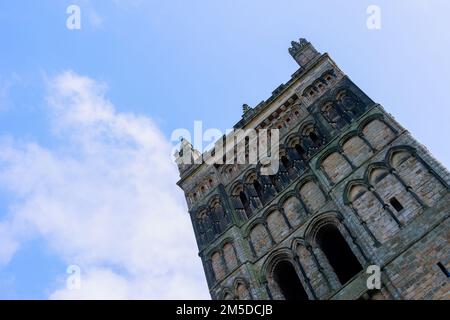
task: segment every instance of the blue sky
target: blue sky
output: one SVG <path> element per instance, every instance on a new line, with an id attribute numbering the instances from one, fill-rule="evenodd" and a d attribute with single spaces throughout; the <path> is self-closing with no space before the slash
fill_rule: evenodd
<path id="1" fill-rule="evenodd" d="M 343 71 L 373 99 L 381 104 L 447 167 L 450 163 L 447 141 L 449 135 L 450 103 L 447 97 L 450 85 L 448 52 L 450 45 L 448 13 L 450 4 L 447 0 L 258 1 L 144 1 L 137 0 L 85 1 L 18 1 L 0 2 L 0 36 L 2 40 L 0 74 L 0 298 L 38 298 L 109 297 L 107 292 L 116 291 L 118 298 L 204 298 L 208 295 L 182 195 L 175 185 L 176 172 L 162 164 L 170 150 L 169 137 L 176 128 L 193 129 L 194 120 L 202 120 L 205 128 L 228 129 L 240 119 L 243 102 L 253 106 L 266 99 L 277 86 L 288 80 L 297 67 L 287 51 L 291 40 L 306 37 L 322 52 L 329 52 Z M 85 290 L 71 291 L 65 288 L 67 265 L 81 265 Z M 72 3 L 81 7 L 81 30 L 68 30 L 66 9 Z M 366 9 L 372 3 L 381 7 L 381 30 L 368 30 Z M 155 198 L 144 196 L 155 189 L 163 192 Z M 167 254 L 168 247 L 183 243 L 173 254 Z M 166 290 L 158 289 L 168 278 L 171 282 Z M 150 231 L 141 230 L 139 226 L 149 224 Z M 180 261 L 185 261 L 188 267 L 180 269 Z M 151 200 L 162 202 L 154 209 Z M 165 219 L 177 223 L 174 229 Z M 121 187 L 111 188 L 112 183 L 119 183 Z M 129 243 L 129 235 L 138 235 Z M 102 227 L 90 229 L 98 222 Z"/>

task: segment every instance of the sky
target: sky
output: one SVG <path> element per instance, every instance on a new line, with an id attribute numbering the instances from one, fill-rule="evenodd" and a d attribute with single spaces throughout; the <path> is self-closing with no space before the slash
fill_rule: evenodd
<path id="1" fill-rule="evenodd" d="M 450 99 L 449 20 L 450 4 L 449 0 L 376 0 L 316 1 L 290 0 L 214 1 L 80 0 L 0 1 L 0 293 L 0 299 L 208 299 L 209 295 L 183 195 L 176 185 L 179 173 L 171 160 L 172 147 L 171 132 L 182 127 L 192 131 L 196 120 L 202 121 L 204 128 L 229 129 L 241 118 L 243 102 L 253 106 L 268 98 L 274 89 L 288 80 L 298 67 L 287 51 L 291 41 L 305 36 L 321 52 L 328 52 L 346 74 L 375 101 L 382 105 L 448 168 L 450 163 L 450 153 L 447 146 L 450 135 Z M 77 4 L 81 14 L 81 29 L 67 29 L 67 7 Z M 367 24 L 369 5 L 377 5 L 381 11 L 381 29 L 368 29 Z"/>

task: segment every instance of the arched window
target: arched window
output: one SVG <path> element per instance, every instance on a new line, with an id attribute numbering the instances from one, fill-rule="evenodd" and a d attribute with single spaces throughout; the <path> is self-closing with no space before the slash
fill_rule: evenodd
<path id="1" fill-rule="evenodd" d="M 258 195 L 258 197 L 262 200 L 263 198 L 263 190 L 261 185 L 257 179 L 255 179 L 252 184 L 256 191 Z"/>
<path id="2" fill-rule="evenodd" d="M 226 243 L 223 247 L 223 251 L 225 262 L 227 266 L 228 270 L 233 270 L 237 267 L 238 263 L 238 262 L 234 246 L 230 243 Z"/>
<path id="3" fill-rule="evenodd" d="M 251 214 L 250 204 L 248 199 L 244 191 L 240 191 L 239 195 L 239 199 L 240 199 L 245 211 L 247 215 L 248 216 L 252 215 Z"/>
<path id="4" fill-rule="evenodd" d="M 391 155 L 390 163 L 393 168 L 395 168 L 398 174 L 404 181 L 407 185 L 411 186 L 412 189 L 418 196 L 423 201 L 429 206 L 435 205 L 446 191 L 445 185 L 437 179 L 437 176 L 428 169 L 426 163 L 422 161 L 416 156 L 412 154 L 410 150 L 398 150 Z"/>
<path id="5" fill-rule="evenodd" d="M 211 264 L 214 274 L 215 279 L 218 280 L 222 279 L 225 275 L 225 269 L 223 263 L 222 256 L 220 252 L 215 252 L 211 257 Z"/>
<path id="6" fill-rule="evenodd" d="M 284 178 L 283 183 L 287 183 L 288 181 L 286 180 L 291 180 L 295 179 L 298 175 L 298 171 L 296 170 L 301 170 L 303 166 L 297 161 L 296 166 L 295 168 L 293 162 L 294 161 L 299 160 L 300 160 L 299 156 L 298 156 L 296 151 L 292 148 L 288 148 L 281 154 L 280 163 L 280 169 L 281 177 L 280 175 L 281 178 L 284 173 Z"/>
<path id="7" fill-rule="evenodd" d="M 268 232 L 268 231 L 265 226 L 261 223 L 257 223 L 257 224 L 253 226 L 249 234 L 249 238 L 251 242 L 252 247 L 254 251 L 255 256 L 259 256 L 263 254 L 268 251 L 271 247 L 272 245 L 272 241 Z"/>
<path id="8" fill-rule="evenodd" d="M 381 201 L 375 195 L 373 191 L 369 190 L 367 185 L 359 184 L 353 184 L 348 193 L 348 199 L 356 213 L 367 227 L 374 241 L 377 242 L 383 243 L 399 231 L 399 226 L 392 216 L 388 212 Z"/>
<path id="9" fill-rule="evenodd" d="M 289 160 L 286 156 L 282 156 L 281 158 L 281 162 L 286 169 L 289 169 L 291 166 L 291 164 Z"/>
<path id="10" fill-rule="evenodd" d="M 353 165 L 357 167 L 359 166 L 372 156 L 373 152 L 370 147 L 360 136 L 354 135 L 353 137 L 349 138 L 342 144 L 342 148 L 343 152 L 347 157 L 353 164 Z"/>
<path id="11" fill-rule="evenodd" d="M 299 193 L 301 198 L 311 212 L 315 212 L 327 202 L 325 195 L 315 180 L 310 180 L 300 186 Z"/>
<path id="12" fill-rule="evenodd" d="M 306 151 L 310 152 L 312 147 L 312 149 L 316 149 L 322 145 L 323 143 L 323 138 L 324 138 L 320 130 L 315 124 L 311 123 L 308 124 L 302 127 L 301 131 L 304 138 L 303 143 L 303 148 L 307 150 Z"/>
<path id="13" fill-rule="evenodd" d="M 362 132 L 367 140 L 375 149 L 380 150 L 389 143 L 395 138 L 395 134 L 391 128 L 381 119 L 374 119 L 368 123 L 362 128 Z"/>
<path id="14" fill-rule="evenodd" d="M 357 118 L 364 110 L 364 106 L 360 99 L 352 92 L 347 90 L 343 90 L 337 95 L 337 99 L 340 103 L 343 109 L 354 118 Z"/>
<path id="15" fill-rule="evenodd" d="M 387 204 L 390 204 L 390 211 L 394 213 L 396 218 L 402 223 L 406 224 L 407 223 L 421 212 L 422 208 L 420 204 L 414 196 L 411 190 L 406 189 L 400 180 L 386 168 L 383 167 L 379 168 L 371 168 L 368 175 L 370 184 L 371 183 L 382 200 Z"/>
<path id="16" fill-rule="evenodd" d="M 307 158 L 306 152 L 302 146 L 298 143 L 294 146 L 294 147 L 297 153 L 301 160 L 305 161 Z"/>
<path id="17" fill-rule="evenodd" d="M 342 113 L 338 105 L 333 102 L 329 101 L 329 102 L 325 103 L 323 107 L 322 108 L 322 113 L 326 120 L 330 123 L 332 127 L 339 129 L 345 126 L 348 122 L 346 118 Z"/>
<path id="18" fill-rule="evenodd" d="M 318 245 L 325 255 L 327 259 L 337 276 L 341 284 L 345 284 L 363 269 L 361 265 L 337 227 L 331 224 L 327 224 L 318 231 L 317 238 Z"/>
<path id="19" fill-rule="evenodd" d="M 339 181 L 349 174 L 352 170 L 351 164 L 347 160 L 340 152 L 334 151 L 323 159 L 321 163 L 321 167 L 325 173 L 328 178 L 334 183 Z"/>
<path id="20" fill-rule="evenodd" d="M 214 222 L 213 222 L 209 213 L 207 210 L 203 210 L 198 216 L 198 225 L 200 234 L 200 238 L 202 243 L 205 244 L 213 239 L 215 234 L 214 229 Z"/>
<path id="21" fill-rule="evenodd" d="M 280 289 L 282 294 L 286 300 L 309 300 L 308 296 L 301 282 L 293 265 L 288 261 L 280 261 L 276 266 L 273 273 L 275 282 L 277 283 Z"/>
<path id="22" fill-rule="evenodd" d="M 275 210 L 268 214 L 266 219 L 267 225 L 267 226 L 273 237 L 275 242 L 280 242 L 289 232 L 289 228 L 283 215 L 279 210 Z"/>
<path id="23" fill-rule="evenodd" d="M 251 215 L 251 211 L 250 202 L 248 197 L 246 193 L 244 192 L 242 184 L 240 184 L 235 187 L 234 187 L 232 192 L 231 195 L 231 199 L 235 212 L 239 215 L 241 219 L 246 220 Z"/>
<path id="24" fill-rule="evenodd" d="M 238 300 L 251 300 L 251 295 L 245 283 L 239 283 L 236 288 L 236 294 L 238 298 Z"/>
<path id="25" fill-rule="evenodd" d="M 321 141 L 314 131 L 309 132 L 309 137 L 315 146 L 317 146 L 321 145 Z"/>
<path id="26" fill-rule="evenodd" d="M 214 213 L 215 223 L 216 232 L 223 232 L 226 228 L 230 222 L 230 220 L 228 216 L 224 210 L 222 205 L 219 199 L 217 197 L 212 203 L 212 212 Z"/>
<path id="27" fill-rule="evenodd" d="M 245 191 L 249 201 L 252 206 L 251 209 L 257 208 L 262 206 L 262 205 L 265 201 L 264 196 L 264 192 L 263 187 L 258 179 L 256 173 L 251 173 L 246 179 L 245 181 L 244 188 Z"/>

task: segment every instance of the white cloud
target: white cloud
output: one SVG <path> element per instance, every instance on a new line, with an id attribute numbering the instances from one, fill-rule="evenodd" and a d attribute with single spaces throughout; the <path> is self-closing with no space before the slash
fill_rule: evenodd
<path id="1" fill-rule="evenodd" d="M 60 288 L 52 294 L 53 298 L 209 298 L 189 219 L 181 192 L 176 188 L 177 172 L 170 158 L 171 146 L 150 118 L 126 113 L 119 113 L 105 97 L 106 86 L 89 78 L 80 76 L 72 72 L 66 72 L 48 81 L 48 105 L 57 147 L 48 149 L 32 142 L 4 141 L 0 143 L 0 184 L 16 195 L 17 200 L 11 208 L 9 218 L 0 223 L 0 231 L 4 228 L 8 233 L 0 232 L 0 262 L 7 263 L 21 242 L 33 237 L 41 237 L 69 264 L 77 264 L 83 269 L 81 290 L 67 290 L 63 281 Z"/>
<path id="2" fill-rule="evenodd" d="M 9 229 L 7 224 L 0 224 L 0 266 L 4 265 L 10 262 L 11 258 L 17 249 L 19 245 L 17 241 L 14 238 Z"/>

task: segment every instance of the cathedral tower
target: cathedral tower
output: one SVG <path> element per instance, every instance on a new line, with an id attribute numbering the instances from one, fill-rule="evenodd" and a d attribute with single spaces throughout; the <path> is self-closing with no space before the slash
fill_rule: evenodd
<path id="1" fill-rule="evenodd" d="M 242 119 L 233 127 L 245 129 L 279 129 L 280 143 L 280 168 L 275 175 L 262 175 L 259 164 L 182 163 L 183 156 L 198 158 L 202 156 L 185 140 L 182 144 L 183 148 L 177 156 L 181 178 L 178 184 L 184 191 L 212 299 L 448 299 L 450 290 L 448 267 L 450 262 L 449 247 L 450 173 L 380 105 L 374 102 L 344 74 L 328 54 L 321 54 L 305 39 L 292 42 L 289 52 L 300 67 L 285 84 L 280 85 L 267 100 L 252 108 L 244 104 Z M 381 271 L 381 289 L 367 289 L 367 266 L 379 266 Z M 216 149 L 203 157 L 214 157 Z"/>

